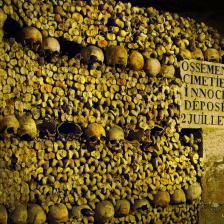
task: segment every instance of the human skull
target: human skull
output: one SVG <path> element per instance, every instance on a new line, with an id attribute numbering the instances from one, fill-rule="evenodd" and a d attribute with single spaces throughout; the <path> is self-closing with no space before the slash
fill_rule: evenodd
<path id="1" fill-rule="evenodd" d="M 96 205 L 95 214 L 96 221 L 100 224 L 105 223 L 111 219 L 114 215 L 114 213 L 115 213 L 113 204 L 110 201 L 106 200 L 101 202 L 100 202 Z"/>
<path id="2" fill-rule="evenodd" d="M 190 185 L 186 191 L 186 196 L 187 200 L 191 202 L 200 198 L 202 191 L 201 187 L 199 183 L 195 183 L 191 185 Z"/>
<path id="3" fill-rule="evenodd" d="M 4 134 L 5 135 L 17 134 L 17 132 L 19 128 L 20 125 L 18 120 L 17 119 L 14 115 L 10 115 L 3 117 L 0 121 L 0 132 Z"/>
<path id="4" fill-rule="evenodd" d="M 121 141 L 124 140 L 124 132 L 122 128 L 118 126 L 115 126 L 109 130 L 108 135 L 108 140 L 109 140 L 108 144 L 109 148 L 115 151 L 119 151 L 117 150 L 121 149 Z"/>
<path id="5" fill-rule="evenodd" d="M 168 192 L 164 191 L 159 191 L 154 197 L 154 204 L 155 206 L 166 207 L 170 204 L 170 196 Z"/>
<path id="6" fill-rule="evenodd" d="M 71 138 L 71 139 L 75 138 L 75 139 L 80 137 L 83 133 L 81 127 L 77 124 L 73 123 L 75 122 L 69 122 L 67 121 L 62 123 L 58 126 L 57 131 L 58 131 L 58 135 L 62 138 L 68 139 L 67 140 Z"/>
<path id="7" fill-rule="evenodd" d="M 137 200 L 134 204 L 133 209 L 133 211 L 142 210 L 149 210 L 147 209 L 151 208 L 151 206 L 148 200 L 146 199 L 139 199 L 141 200 Z"/>
<path id="8" fill-rule="evenodd" d="M 1 30 L 4 26 L 5 22 L 7 18 L 7 16 L 1 8 L 0 9 L 0 28 Z"/>
<path id="9" fill-rule="evenodd" d="M 37 124 L 37 128 L 39 133 L 39 136 L 42 138 L 48 138 L 53 137 L 55 136 L 57 132 L 57 128 L 56 123 L 54 120 L 44 120 L 42 121 Z"/>
<path id="10" fill-rule="evenodd" d="M 37 224 L 44 224 L 46 221 L 46 215 L 43 209 L 39 205 L 35 204 L 30 204 L 28 207 L 28 223 Z"/>
<path id="11" fill-rule="evenodd" d="M 98 47 L 94 46 L 91 45 L 91 46 L 86 47 L 81 50 L 81 59 L 86 63 L 89 65 L 93 65 L 94 63 L 98 63 L 103 64 L 104 60 L 104 54 L 102 50 Z"/>
<path id="12" fill-rule="evenodd" d="M 124 46 L 111 46 L 107 48 L 105 54 L 106 52 L 106 59 L 107 65 L 116 66 L 123 68 L 125 68 L 127 66 L 128 58 L 128 53 Z"/>
<path id="13" fill-rule="evenodd" d="M 6 209 L 4 205 L 0 205 L 0 223 L 3 224 L 7 224 L 8 222 L 8 214 Z"/>
<path id="14" fill-rule="evenodd" d="M 14 210 L 11 218 L 13 223 L 16 224 L 26 224 L 27 222 L 28 215 L 27 211 L 27 207 L 25 205 L 21 204 L 20 204 L 16 206 L 15 210 Z"/>
<path id="15" fill-rule="evenodd" d="M 36 50 L 40 49 L 39 48 L 42 44 L 42 35 L 40 31 L 34 27 L 27 27 L 23 28 L 20 38 L 21 38 L 21 41 L 31 46 L 32 49 Z"/>
<path id="16" fill-rule="evenodd" d="M 120 200 L 119 199 L 116 203 L 115 210 L 115 214 L 118 216 L 127 216 L 129 214 L 130 210 L 130 202 L 128 200 L 124 199 Z"/>
<path id="17" fill-rule="evenodd" d="M 186 197 L 184 191 L 182 189 L 179 189 L 175 190 L 173 194 L 171 196 L 171 202 L 174 204 L 178 204 L 185 203 L 186 201 Z"/>
<path id="18" fill-rule="evenodd" d="M 175 74 L 175 67 L 172 65 L 162 65 L 161 71 L 160 72 L 163 77 L 168 78 L 173 78 Z"/>
<path id="19" fill-rule="evenodd" d="M 51 53 L 58 52 L 59 54 L 60 50 L 60 44 L 57 39 L 52 37 L 47 37 L 49 38 L 44 39 L 42 45 L 43 50 L 47 51 Z"/>
<path id="20" fill-rule="evenodd" d="M 27 116 L 23 116 L 20 120 L 19 123 L 20 121 L 20 127 L 18 131 L 19 134 L 22 139 L 27 140 L 35 139 L 36 138 L 38 133 L 36 124 L 35 122 L 31 117 Z"/>
<path id="21" fill-rule="evenodd" d="M 93 123 L 89 125 L 88 126 L 85 132 L 87 139 L 88 142 L 90 146 L 94 146 L 99 144 L 105 139 L 106 135 L 104 127 L 100 124 L 96 123 Z"/>
<path id="22" fill-rule="evenodd" d="M 187 49 L 185 48 L 180 48 L 180 52 L 179 55 L 181 60 L 188 59 L 188 60 L 192 58 L 191 52 Z"/>
<path id="23" fill-rule="evenodd" d="M 81 221 L 82 217 L 89 216 L 93 215 L 93 210 L 87 205 L 82 205 L 80 206 L 74 206 L 72 209 L 72 217 L 78 221 Z"/>
<path id="24" fill-rule="evenodd" d="M 67 207 L 63 204 L 55 204 L 57 205 L 53 205 L 50 207 L 48 215 L 47 220 L 49 224 L 53 224 L 63 222 L 67 222 L 68 220 L 68 212 Z"/>
<path id="25" fill-rule="evenodd" d="M 210 62 L 219 62 L 220 60 L 220 54 L 218 50 L 213 48 L 208 48 L 204 53 L 205 59 Z"/>
<path id="26" fill-rule="evenodd" d="M 150 76 L 154 77 L 158 75 L 161 69 L 161 65 L 158 59 L 154 58 L 150 58 L 148 59 L 147 59 L 145 63 L 144 70 L 146 73 L 147 74 Z"/>
<path id="27" fill-rule="evenodd" d="M 129 56 L 128 62 L 131 69 L 137 71 L 139 71 L 143 69 L 144 65 L 144 58 L 140 52 L 136 51 L 132 51 L 130 55 Z"/>
<path id="28" fill-rule="evenodd" d="M 195 48 L 193 52 L 191 52 L 192 56 L 193 59 L 200 60 L 204 60 L 204 56 L 201 49 L 199 48 Z"/>

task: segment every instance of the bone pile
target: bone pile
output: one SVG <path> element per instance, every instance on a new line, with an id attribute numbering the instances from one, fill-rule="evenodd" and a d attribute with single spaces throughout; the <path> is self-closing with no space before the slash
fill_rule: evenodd
<path id="1" fill-rule="evenodd" d="M 201 191 L 200 180 L 203 173 L 201 138 L 191 133 L 183 133 L 179 127 L 180 113 L 180 90 L 182 82 L 179 73 L 179 64 L 182 59 L 196 59 L 220 62 L 224 42 L 216 30 L 190 18 L 184 18 L 174 13 L 161 12 L 151 7 L 147 8 L 134 7 L 129 3 L 110 1 L 40 1 L 2 0 L 0 4 L 0 132 L 0 222 L 6 224 L 8 219 L 13 223 L 67 223 L 179 223 L 190 224 L 198 222 L 198 207 L 200 203 Z M 7 17 L 19 23 L 22 28 L 15 38 L 7 38 Z M 66 54 L 60 44 L 60 38 L 78 45 L 80 50 L 74 49 L 75 55 Z"/>

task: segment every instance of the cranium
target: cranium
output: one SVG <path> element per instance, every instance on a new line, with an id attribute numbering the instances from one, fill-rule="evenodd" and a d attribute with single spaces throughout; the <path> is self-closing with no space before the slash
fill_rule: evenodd
<path id="1" fill-rule="evenodd" d="M 198 60 L 204 60 L 204 56 L 201 49 L 199 48 L 195 48 L 193 52 L 191 52 L 192 58 Z"/>
<path id="2" fill-rule="evenodd" d="M 111 219 L 114 215 L 114 213 L 115 213 L 113 204 L 110 201 L 106 200 L 101 202 L 100 202 L 96 205 L 95 216 L 97 222 L 101 224 L 104 223 L 105 223 Z"/>
<path id="3" fill-rule="evenodd" d="M 100 143 L 106 136 L 105 130 L 101 124 L 95 123 L 91 123 L 93 124 L 90 124 L 87 128 L 85 133 L 87 138 L 87 140 L 90 146 L 96 146 L 94 145 L 100 144 Z"/>
<path id="4" fill-rule="evenodd" d="M 78 221 L 81 221 L 82 217 L 93 215 L 93 210 L 87 205 L 83 205 L 79 206 L 76 206 L 72 208 L 72 217 Z"/>
<path id="5" fill-rule="evenodd" d="M 191 59 L 192 57 L 191 53 L 188 49 L 184 48 L 180 48 L 180 54 L 179 55 L 181 60 L 187 59 Z"/>
<path id="6" fill-rule="evenodd" d="M 218 50 L 213 48 L 208 48 L 204 53 L 205 59 L 210 62 L 219 62 L 220 60 L 220 54 Z"/>
<path id="7" fill-rule="evenodd" d="M 93 45 L 86 47 L 81 50 L 81 57 L 83 61 L 89 65 L 93 65 L 94 63 L 98 63 L 103 64 L 104 60 L 104 55 L 103 51 L 99 48 L 95 46 L 91 46 Z"/>
<path id="8" fill-rule="evenodd" d="M 60 50 L 60 44 L 57 39 L 52 37 L 47 37 L 49 38 L 44 39 L 42 45 L 43 50 L 46 51 L 51 52 L 49 53 L 58 52 L 59 54 Z"/>
<path id="9" fill-rule="evenodd" d="M 151 206 L 148 200 L 146 199 L 139 199 L 141 200 L 137 200 L 134 204 L 133 209 L 133 211 L 142 210 L 149 210 L 147 209 L 151 208 Z"/>
<path id="10" fill-rule="evenodd" d="M 5 135 L 16 134 L 18 130 L 20 125 L 18 120 L 17 119 L 14 115 L 10 115 L 3 117 L 0 121 L 0 132 L 1 132 Z"/>
<path id="11" fill-rule="evenodd" d="M 53 224 L 63 222 L 67 222 L 68 220 L 68 212 L 67 207 L 63 204 L 57 204 L 55 205 L 54 205 L 50 207 L 48 215 L 47 220 L 49 224 Z"/>
<path id="12" fill-rule="evenodd" d="M 8 222 L 8 214 L 6 209 L 4 205 L 0 205 L 0 223 L 3 224 L 7 224 Z"/>
<path id="13" fill-rule="evenodd" d="M 170 201 L 170 196 L 168 192 L 164 191 L 159 191 L 154 197 L 154 204 L 155 206 L 166 207 L 169 205 Z"/>
<path id="14" fill-rule="evenodd" d="M 181 189 L 177 189 L 179 190 L 175 190 L 173 194 L 171 196 L 171 202 L 174 204 L 178 204 L 185 203 L 186 201 L 186 197 L 184 191 Z"/>
<path id="15" fill-rule="evenodd" d="M 129 58 L 128 62 L 131 69 L 137 71 L 142 70 L 144 66 L 144 58 L 140 52 L 136 51 L 132 51 L 130 55 L 129 54 Z"/>
<path id="16" fill-rule="evenodd" d="M 18 132 L 21 138 L 25 140 L 30 140 L 36 138 L 38 133 L 37 131 L 37 127 L 35 122 L 31 117 L 27 116 L 23 116 L 20 120 L 19 123 L 20 121 L 20 127 Z"/>
<path id="17" fill-rule="evenodd" d="M 115 210 L 115 214 L 118 216 L 127 216 L 129 214 L 130 210 L 130 202 L 128 200 L 124 199 L 122 200 L 118 200 L 116 203 Z"/>
<path id="18" fill-rule="evenodd" d="M 108 135 L 109 142 L 108 143 L 110 149 L 117 151 L 121 148 L 121 141 L 124 140 L 124 132 L 122 128 L 118 126 L 115 126 L 109 130 Z"/>
<path id="19" fill-rule="evenodd" d="M 4 26 L 5 22 L 7 18 L 7 16 L 1 8 L 0 9 L 0 28 L 1 30 Z"/>
<path id="20" fill-rule="evenodd" d="M 201 187 L 199 183 L 195 183 L 191 185 L 190 185 L 186 191 L 186 197 L 188 201 L 193 201 L 198 199 L 199 198 L 200 198 L 202 191 Z"/>
<path id="21" fill-rule="evenodd" d="M 163 77 L 168 78 L 173 78 L 175 74 L 175 67 L 172 65 L 162 65 L 161 71 L 160 72 Z"/>
<path id="22" fill-rule="evenodd" d="M 146 73 L 147 74 L 154 77 L 154 76 L 158 75 L 161 69 L 161 65 L 158 59 L 154 58 L 149 58 L 151 59 L 147 59 L 145 63 L 144 70 Z"/>
<path id="23" fill-rule="evenodd" d="M 120 68 L 125 68 L 127 65 L 128 57 L 128 53 L 124 46 L 112 46 L 107 48 L 105 53 L 106 55 L 106 61 L 108 65 L 122 67 Z"/>
<path id="24" fill-rule="evenodd" d="M 20 37 L 22 41 L 23 42 L 31 46 L 32 49 L 36 50 L 40 49 L 39 48 L 42 44 L 42 35 L 40 31 L 34 27 L 27 27 L 23 28 L 21 35 L 21 37 Z"/>
<path id="25" fill-rule="evenodd" d="M 27 211 L 27 207 L 24 205 L 20 204 L 16 206 L 15 210 L 14 210 L 11 218 L 13 223 L 16 224 L 26 224 L 27 222 L 28 215 Z"/>
<path id="26" fill-rule="evenodd" d="M 35 204 L 30 204 L 28 207 L 28 223 L 37 224 L 44 224 L 46 221 L 46 215 L 43 209 L 39 205 Z"/>
<path id="27" fill-rule="evenodd" d="M 57 131 L 56 122 L 53 120 L 45 120 L 41 121 L 41 122 L 37 124 L 37 128 L 39 133 L 39 136 L 42 138 L 47 138 L 55 136 Z"/>
<path id="28" fill-rule="evenodd" d="M 75 122 L 69 122 L 67 121 L 62 123 L 58 126 L 57 131 L 58 131 L 58 135 L 62 138 L 66 138 L 67 140 L 71 138 L 79 138 L 83 133 L 81 127 L 77 124 L 73 123 Z"/>

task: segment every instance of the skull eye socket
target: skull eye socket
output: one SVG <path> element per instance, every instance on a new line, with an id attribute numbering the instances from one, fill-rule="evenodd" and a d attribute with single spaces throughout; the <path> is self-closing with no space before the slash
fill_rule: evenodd
<path id="1" fill-rule="evenodd" d="M 211 56 L 210 61 L 211 62 L 215 62 L 220 61 L 217 59 L 219 58 L 215 56 Z"/>
<path id="2" fill-rule="evenodd" d="M 94 143 L 96 143 L 98 139 L 97 138 L 96 136 L 92 136 L 89 138 L 89 142 Z"/>
<path id="3" fill-rule="evenodd" d="M 102 135 L 101 135 L 100 139 L 103 141 L 106 141 L 106 137 Z"/>
<path id="4" fill-rule="evenodd" d="M 81 212 L 83 216 L 88 216 L 92 215 L 92 213 L 90 209 L 82 209 Z"/>
<path id="5" fill-rule="evenodd" d="M 141 210 L 145 211 L 148 210 L 148 206 L 146 205 L 145 205 L 141 207 Z"/>
<path id="6" fill-rule="evenodd" d="M 89 59 L 90 63 L 94 63 L 99 61 L 98 60 L 96 56 L 95 55 L 91 55 Z"/>
<path id="7" fill-rule="evenodd" d="M 14 131 L 13 127 L 11 127 L 7 129 L 7 133 L 9 134 L 13 134 L 14 132 Z"/>
<path id="8" fill-rule="evenodd" d="M 21 139 L 25 141 L 31 141 L 32 139 L 30 135 L 26 134 L 25 134 L 21 136 Z"/>
<path id="9" fill-rule="evenodd" d="M 110 142 L 113 146 L 114 145 L 118 142 L 115 140 L 110 140 Z"/>

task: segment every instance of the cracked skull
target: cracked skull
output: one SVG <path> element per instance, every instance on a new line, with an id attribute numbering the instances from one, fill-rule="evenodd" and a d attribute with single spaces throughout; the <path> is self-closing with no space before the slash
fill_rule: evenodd
<path id="1" fill-rule="evenodd" d="M 1 132 L 5 135 L 17 134 L 17 132 L 19 128 L 20 125 L 18 120 L 17 119 L 14 115 L 10 115 L 3 117 L 0 121 L 0 132 Z"/>
<path id="2" fill-rule="evenodd" d="M 127 66 L 128 58 L 128 53 L 124 46 L 111 46 L 106 49 L 106 61 L 108 65 L 122 67 L 120 68 L 125 68 Z"/>
<path id="3" fill-rule="evenodd" d="M 190 54 L 192 54 L 192 58 L 198 60 L 204 60 L 204 56 L 200 48 L 195 48 L 193 52 Z"/>
<path id="4" fill-rule="evenodd" d="M 37 50 L 41 47 L 42 43 L 42 35 L 40 31 L 34 27 L 27 27 L 23 28 L 23 29 L 21 33 L 21 36 L 20 37 L 22 42 L 29 45 L 32 49 Z"/>
<path id="5" fill-rule="evenodd" d="M 124 132 L 122 128 L 118 126 L 115 126 L 109 130 L 108 135 L 108 145 L 111 150 L 118 151 L 120 149 L 121 149 L 122 144 L 121 143 L 124 139 Z"/>
<path id="6" fill-rule="evenodd" d="M 93 65 L 95 63 L 103 64 L 104 60 L 104 54 L 102 50 L 98 47 L 94 46 L 89 46 L 87 47 L 82 49 L 81 52 L 81 57 L 83 61 L 89 65 Z"/>
<path id="7" fill-rule="evenodd" d="M 210 62 L 219 62 L 220 60 L 220 54 L 218 50 L 213 48 L 209 48 L 205 51 L 204 56 L 205 54 L 205 59 Z"/>
<path id="8" fill-rule="evenodd" d="M 105 140 L 106 135 L 104 127 L 100 124 L 96 123 L 93 123 L 89 125 L 88 126 L 85 133 L 86 135 L 89 146 L 93 147 L 100 144 L 101 142 Z"/>
<path id="9" fill-rule="evenodd" d="M 48 52 L 51 53 L 58 52 L 59 54 L 60 50 L 60 44 L 57 39 L 56 39 L 52 37 L 47 37 L 49 38 L 44 39 L 42 45 L 43 50 Z"/>
<path id="10" fill-rule="evenodd" d="M 19 134 L 22 139 L 27 140 L 35 139 L 36 138 L 38 133 L 36 124 L 34 120 L 30 117 L 25 116 L 20 119 L 20 123 Z"/>

